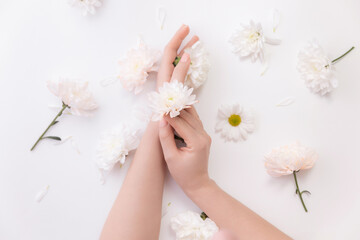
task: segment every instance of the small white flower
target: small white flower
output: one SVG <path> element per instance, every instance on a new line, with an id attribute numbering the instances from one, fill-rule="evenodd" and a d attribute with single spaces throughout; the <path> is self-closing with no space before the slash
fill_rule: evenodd
<path id="1" fill-rule="evenodd" d="M 281 42 L 276 39 L 265 38 L 262 27 L 260 23 L 255 24 L 252 20 L 249 25 L 241 24 L 242 28 L 234 32 L 234 33 L 230 38 L 229 42 L 231 43 L 232 47 L 232 51 L 241 58 L 250 57 L 254 63 L 258 59 L 262 62 L 264 62 L 264 47 L 265 43 L 272 44 L 278 44 Z"/>
<path id="2" fill-rule="evenodd" d="M 157 121 L 161 119 L 165 115 L 170 114 L 170 117 L 173 118 L 179 115 L 181 110 L 188 108 L 192 105 L 197 102 L 195 95 L 192 95 L 193 89 L 188 87 L 181 83 L 177 81 L 173 81 L 169 83 L 168 82 L 164 83 L 163 86 L 159 88 L 159 92 L 155 92 L 149 93 L 149 97 L 150 105 L 153 111 L 153 115 L 152 120 Z"/>
<path id="3" fill-rule="evenodd" d="M 125 163 L 126 157 L 130 151 L 135 150 L 140 142 L 139 131 L 126 124 L 120 124 L 109 131 L 104 133 L 101 139 L 97 149 L 97 159 L 96 164 L 100 170 L 109 171 L 113 168 L 116 163 L 120 163 L 121 166 Z"/>
<path id="4" fill-rule="evenodd" d="M 149 72 L 157 71 L 158 69 L 157 63 L 160 58 L 160 51 L 155 50 L 151 49 L 139 38 L 137 47 L 129 50 L 126 55 L 123 59 L 119 61 L 119 72 L 118 77 L 122 85 L 126 90 L 130 91 L 134 91 L 135 94 L 137 94 L 143 90 L 143 84 L 146 82 Z"/>
<path id="5" fill-rule="evenodd" d="M 319 95 L 324 95 L 330 92 L 338 86 L 338 81 L 334 77 L 333 70 L 333 66 L 330 60 L 320 46 L 316 41 L 310 41 L 306 47 L 298 53 L 298 63 L 297 68 L 299 72 L 301 77 L 305 82 L 305 84 L 311 92 L 321 94 Z"/>
<path id="6" fill-rule="evenodd" d="M 219 108 L 218 113 L 218 121 L 215 128 L 216 132 L 220 132 L 221 136 L 227 141 L 232 141 L 236 142 L 239 140 L 246 140 L 249 133 L 253 132 L 255 127 L 254 120 L 252 114 L 248 111 L 247 111 L 242 107 L 238 104 L 234 104 L 232 105 L 223 105 Z"/>
<path id="7" fill-rule="evenodd" d="M 313 150 L 304 146 L 299 143 L 287 145 L 277 148 L 273 149 L 270 153 L 265 156 L 265 167 L 269 175 L 276 177 L 284 175 L 288 175 L 300 170 L 312 168 L 314 164 L 318 157 L 317 153 Z"/>
<path id="8" fill-rule="evenodd" d="M 207 80 L 208 74 L 210 68 L 209 55 L 201 41 L 199 41 L 196 43 L 190 48 L 185 49 L 185 53 L 186 52 L 190 55 L 191 63 L 186 77 L 185 82 L 186 85 L 195 89 L 199 87 Z"/>
<path id="9" fill-rule="evenodd" d="M 95 110 L 98 106 L 94 100 L 92 95 L 88 89 L 88 81 L 80 81 L 76 79 L 60 78 L 56 81 L 48 81 L 47 84 L 48 89 L 55 95 L 61 99 L 63 103 L 70 107 L 70 110 L 73 115 L 84 116 L 89 116 L 93 110 Z"/>
<path id="10" fill-rule="evenodd" d="M 81 9 L 82 11 L 84 16 L 86 16 L 89 14 L 95 14 L 97 8 L 101 6 L 101 1 L 99 0 L 70 0 L 68 1 L 71 6 L 77 7 Z"/>
<path id="11" fill-rule="evenodd" d="M 199 216 L 201 214 L 190 211 L 188 211 L 171 218 L 171 228 L 175 231 L 176 235 L 176 240 L 210 240 L 213 236 L 219 229 L 215 223 L 211 219 L 207 218 L 204 220 Z"/>

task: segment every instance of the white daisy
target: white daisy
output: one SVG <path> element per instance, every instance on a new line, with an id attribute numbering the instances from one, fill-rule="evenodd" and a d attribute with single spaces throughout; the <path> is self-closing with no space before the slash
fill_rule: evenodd
<path id="1" fill-rule="evenodd" d="M 81 9 L 82 11 L 84 16 L 86 16 L 89 14 L 95 14 L 96 10 L 96 8 L 100 7 L 102 5 L 100 0 L 70 0 L 68 1 L 71 6 L 77 7 Z"/>
<path id="2" fill-rule="evenodd" d="M 279 40 L 267 38 L 264 35 L 262 27 L 260 23 L 255 24 L 252 20 L 249 25 L 241 24 L 242 28 L 234 32 L 234 33 L 230 38 L 229 42 L 231 43 L 232 47 L 232 51 L 241 58 L 250 57 L 254 63 L 258 58 L 262 63 L 264 60 L 264 47 L 265 43 L 272 44 L 279 44 L 280 42 Z"/>
<path id="3" fill-rule="evenodd" d="M 218 113 L 218 121 L 215 128 L 216 132 L 220 132 L 221 136 L 227 141 L 232 141 L 236 142 L 240 140 L 247 140 L 248 134 L 254 131 L 255 126 L 253 117 L 251 113 L 247 111 L 242 107 L 238 104 L 234 104 L 232 105 L 223 105 L 219 108 Z"/>
<path id="4" fill-rule="evenodd" d="M 152 120 L 157 121 L 161 119 L 165 115 L 170 114 L 170 117 L 173 118 L 179 115 L 181 110 L 188 108 L 192 105 L 197 102 L 195 95 L 192 95 L 193 89 L 188 87 L 181 83 L 177 81 L 173 81 L 169 83 L 168 82 L 164 83 L 162 87 L 159 88 L 159 92 L 153 92 L 149 94 L 150 107 L 152 108 L 153 112 Z"/>
<path id="5" fill-rule="evenodd" d="M 88 89 L 88 81 L 81 81 L 77 79 L 65 78 L 60 78 L 57 80 L 48 81 L 47 84 L 48 89 L 55 95 L 60 98 L 63 103 L 68 107 L 73 115 L 83 116 L 87 116 L 91 115 L 92 111 L 98 108 L 98 106 L 95 101 L 91 93 Z"/>
<path id="6" fill-rule="evenodd" d="M 190 211 L 186 211 L 188 212 L 181 213 L 176 216 L 171 218 L 171 228 L 175 231 L 176 235 L 176 240 L 208 240 L 212 239 L 214 234 L 220 230 L 215 223 L 209 217 L 204 220 L 199 216 L 201 214 Z"/>
<path id="7" fill-rule="evenodd" d="M 196 42 L 191 48 L 185 49 L 185 53 L 186 52 L 190 55 L 191 63 L 186 77 L 185 82 L 186 85 L 195 89 L 199 87 L 207 80 L 208 74 L 210 68 L 209 55 L 201 41 Z"/>
<path id="8" fill-rule="evenodd" d="M 129 153 L 131 151 L 136 149 L 140 141 L 139 130 L 135 129 L 131 126 L 125 124 L 121 124 L 109 131 L 104 133 L 99 143 L 97 150 L 97 159 L 96 164 L 100 170 L 109 171 L 113 168 L 115 164 L 119 163 L 121 165 L 125 164 L 126 157 Z"/>
<path id="9" fill-rule="evenodd" d="M 143 90 L 143 84 L 146 82 L 149 72 L 157 71 L 158 69 L 157 62 L 159 61 L 161 53 L 159 51 L 151 49 L 144 43 L 142 39 L 139 39 L 137 47 L 129 50 L 126 55 L 123 59 L 119 61 L 119 69 L 118 78 L 125 89 L 129 91 L 134 91 L 135 94 L 137 94 Z"/>

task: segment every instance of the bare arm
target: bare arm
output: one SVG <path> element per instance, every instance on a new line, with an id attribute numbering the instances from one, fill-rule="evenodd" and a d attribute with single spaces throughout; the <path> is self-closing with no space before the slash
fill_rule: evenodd
<path id="1" fill-rule="evenodd" d="M 158 239 L 160 226 L 163 188 L 165 172 L 165 166 L 161 149 L 160 144 L 156 137 L 158 128 L 156 123 L 150 123 L 145 133 L 137 150 L 121 189 L 109 214 L 105 224 L 100 238 L 104 240 L 116 239 L 117 240 L 122 239 L 126 240 Z"/>
<path id="2" fill-rule="evenodd" d="M 162 200 L 165 170 L 165 163 L 159 139 L 158 123 L 150 122 L 143 136 L 119 193 L 108 216 L 101 235 L 101 240 L 153 240 L 158 239 L 160 229 Z M 166 47 L 158 75 L 157 84 L 159 88 L 165 81 L 170 81 L 171 78 L 178 76 L 179 69 L 184 67 L 184 64 L 180 64 L 175 69 L 172 63 L 177 55 L 177 52 L 182 42 L 189 32 L 189 26 L 182 26 L 177 32 Z M 196 36 L 189 41 L 186 47 L 190 46 L 196 42 L 198 38 Z"/>
<path id="3" fill-rule="evenodd" d="M 210 138 L 203 128 L 203 126 L 194 108 L 181 111 L 180 116 L 173 118 L 166 116 L 159 124 L 160 138 L 166 162 L 171 174 L 184 191 L 220 228 L 228 230 L 235 234 L 238 239 L 271 240 L 272 239 L 291 239 L 286 235 L 235 199 L 226 193 L 212 180 L 208 177 L 208 159 L 211 142 Z M 179 149 L 175 145 L 173 137 L 173 129 L 183 137 L 187 146 Z"/>

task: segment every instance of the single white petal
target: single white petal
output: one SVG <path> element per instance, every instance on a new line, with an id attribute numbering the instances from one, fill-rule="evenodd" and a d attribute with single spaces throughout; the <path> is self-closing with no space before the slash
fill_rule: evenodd
<path id="1" fill-rule="evenodd" d="M 158 7 L 157 12 L 157 20 L 161 31 L 162 29 L 163 31 L 164 24 L 166 17 L 167 13 L 166 15 L 166 11 L 165 8 L 161 6 L 162 7 Z"/>
<path id="2" fill-rule="evenodd" d="M 277 104 L 275 105 L 278 107 L 283 106 L 287 106 L 293 104 L 295 102 L 295 98 L 293 97 L 288 97 L 282 100 Z"/>
<path id="3" fill-rule="evenodd" d="M 281 14 L 280 14 L 279 10 L 275 9 L 273 9 L 273 32 L 275 33 L 280 23 L 281 18 Z"/>
<path id="4" fill-rule="evenodd" d="M 268 44 L 274 45 L 278 45 L 281 44 L 281 40 L 280 39 L 265 37 L 265 42 Z"/>
<path id="5" fill-rule="evenodd" d="M 39 191 L 35 197 L 35 199 L 37 202 L 41 202 L 41 200 L 45 197 L 48 192 L 50 186 L 48 184 L 47 186 L 43 188 L 43 189 Z"/>

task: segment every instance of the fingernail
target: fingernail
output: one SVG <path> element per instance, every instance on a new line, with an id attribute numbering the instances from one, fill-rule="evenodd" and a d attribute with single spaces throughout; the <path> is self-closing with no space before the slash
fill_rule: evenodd
<path id="1" fill-rule="evenodd" d="M 184 53 L 181 58 L 181 62 L 187 62 L 188 61 L 190 56 L 189 55 L 188 53 Z"/>
<path id="2" fill-rule="evenodd" d="M 167 126 L 168 122 L 164 119 L 161 119 L 159 123 L 160 128 L 161 127 L 163 127 Z"/>

